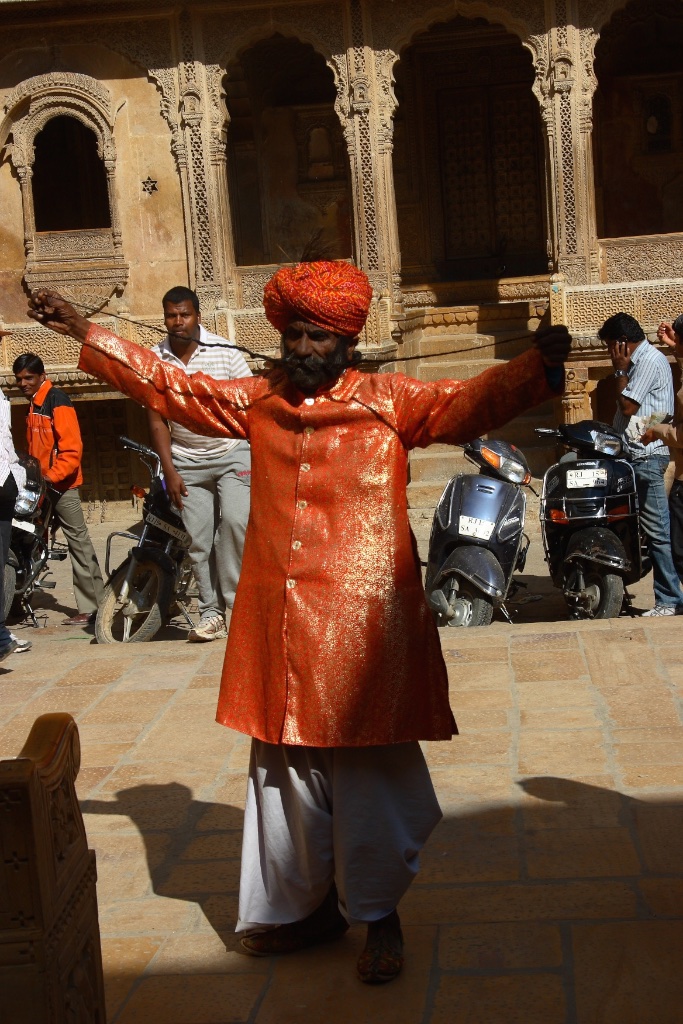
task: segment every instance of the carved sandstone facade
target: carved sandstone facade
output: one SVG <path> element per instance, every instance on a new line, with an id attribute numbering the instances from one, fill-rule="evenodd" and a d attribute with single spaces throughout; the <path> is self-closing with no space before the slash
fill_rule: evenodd
<path id="1" fill-rule="evenodd" d="M 683 309 L 683 81 L 676 56 L 683 41 L 683 4 L 678 0 L 464 0 L 438 3 L 395 0 L 216 0 L 175 6 L 158 0 L 50 5 L 39 0 L 4 0 L 0 6 L 0 320 L 10 331 L 0 354 L 6 384 L 15 354 L 30 347 L 42 353 L 54 377 L 79 397 L 102 400 L 78 406 L 86 425 L 92 500 L 121 500 L 130 481 L 127 460 L 115 453 L 113 433 L 144 429 L 139 412 L 76 372 L 76 347 L 33 326 L 25 317 L 25 290 L 50 281 L 116 331 L 145 344 L 158 338 L 160 296 L 174 283 L 196 287 L 206 326 L 264 354 L 278 342 L 260 307 L 261 288 L 277 263 L 295 259 L 306 237 L 321 227 L 341 257 L 352 257 L 370 276 L 376 297 L 362 342 L 368 359 L 388 359 L 421 378 L 475 370 L 518 349 L 517 337 L 546 318 L 566 323 L 577 337 L 568 396 L 550 415 L 611 414 L 597 387 L 610 365 L 594 334 L 604 319 L 621 308 L 636 314 L 648 330 Z"/>

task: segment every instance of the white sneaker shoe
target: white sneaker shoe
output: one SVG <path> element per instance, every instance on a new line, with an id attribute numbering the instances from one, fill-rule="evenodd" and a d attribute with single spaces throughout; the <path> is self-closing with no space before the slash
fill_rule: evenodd
<path id="1" fill-rule="evenodd" d="M 218 615 L 201 620 L 197 626 L 190 630 L 188 637 L 188 642 L 209 642 L 218 639 L 225 639 L 228 634 L 225 622 L 222 616 Z"/>
<path id="2" fill-rule="evenodd" d="M 24 653 L 30 651 L 32 647 L 32 642 L 27 640 L 22 640 L 12 633 L 10 633 L 11 638 L 17 645 L 15 649 L 14 653 Z"/>
<path id="3" fill-rule="evenodd" d="M 641 614 L 641 617 L 649 617 L 672 616 L 677 615 L 677 606 L 671 605 L 656 604 L 653 608 Z"/>

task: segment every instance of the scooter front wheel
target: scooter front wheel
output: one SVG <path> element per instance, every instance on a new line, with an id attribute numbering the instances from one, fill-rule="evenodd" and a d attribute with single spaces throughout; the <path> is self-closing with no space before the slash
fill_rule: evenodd
<path id="1" fill-rule="evenodd" d="M 449 620 L 448 625 L 452 627 L 463 627 L 486 626 L 491 623 L 493 615 L 493 605 L 491 601 L 471 584 L 468 580 L 460 579 L 457 591 L 453 589 L 447 597 L 449 604 L 455 612 L 453 618 Z"/>
<path id="2" fill-rule="evenodd" d="M 155 561 L 137 559 L 131 575 L 129 561 L 119 568 L 105 589 L 104 596 L 97 613 L 95 631 L 97 642 L 101 644 L 147 642 L 154 637 L 163 624 L 171 593 L 171 579 Z M 123 588 L 127 580 L 128 589 Z"/>
<path id="3" fill-rule="evenodd" d="M 583 587 L 578 601 L 576 594 L 572 593 L 572 601 L 567 596 L 567 589 L 564 594 L 570 605 L 570 614 L 573 619 L 605 619 L 618 617 L 622 608 L 624 597 L 624 583 L 621 577 L 613 573 L 601 572 L 596 569 L 591 571 L 585 571 L 583 575 Z M 568 587 L 572 586 L 569 580 Z"/>

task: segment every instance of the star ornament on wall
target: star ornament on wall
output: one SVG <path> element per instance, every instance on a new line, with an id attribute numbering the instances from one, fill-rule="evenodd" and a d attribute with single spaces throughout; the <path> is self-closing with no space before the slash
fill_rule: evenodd
<path id="1" fill-rule="evenodd" d="M 157 180 L 153 180 L 149 175 L 148 178 L 141 183 L 142 185 L 143 192 L 148 195 L 158 191 L 158 184 Z"/>

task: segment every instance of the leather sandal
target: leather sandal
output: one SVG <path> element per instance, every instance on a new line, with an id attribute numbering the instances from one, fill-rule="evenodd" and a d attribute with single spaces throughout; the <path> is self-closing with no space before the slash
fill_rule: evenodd
<path id="1" fill-rule="evenodd" d="M 85 626 L 94 624 L 96 620 L 97 614 L 96 612 L 89 613 L 78 613 L 61 621 L 63 625 Z"/>
<path id="2" fill-rule="evenodd" d="M 248 933 L 239 939 L 240 952 L 257 957 L 265 957 L 292 953 L 319 944 L 334 941 L 344 935 L 349 928 L 349 924 L 338 909 L 337 887 L 333 886 L 325 900 L 313 913 L 300 921 L 279 925 L 263 931 Z"/>
<path id="3" fill-rule="evenodd" d="M 378 921 L 369 923 L 366 945 L 357 962 L 357 969 L 360 980 L 367 984 L 382 984 L 392 981 L 401 973 L 404 964 L 403 949 L 403 936 L 398 915 L 395 911 Z"/>

